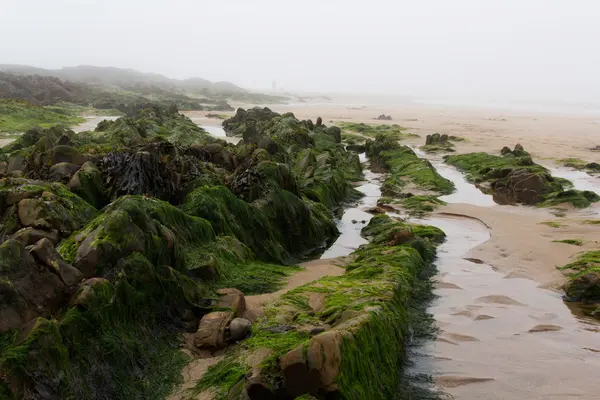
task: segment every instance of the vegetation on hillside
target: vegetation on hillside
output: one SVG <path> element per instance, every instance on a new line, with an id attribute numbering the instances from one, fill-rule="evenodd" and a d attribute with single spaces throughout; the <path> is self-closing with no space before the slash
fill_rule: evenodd
<path id="1" fill-rule="evenodd" d="M 76 114 L 59 107 L 51 108 L 44 107 L 31 104 L 26 101 L 0 99 L 0 132 L 23 132 L 36 127 L 48 128 L 57 125 L 63 125 L 68 126 L 83 122 L 85 119 Z"/>

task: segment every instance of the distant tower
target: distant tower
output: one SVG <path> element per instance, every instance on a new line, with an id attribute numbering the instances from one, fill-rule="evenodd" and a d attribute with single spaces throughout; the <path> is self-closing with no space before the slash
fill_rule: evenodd
<path id="1" fill-rule="evenodd" d="M 275 93 L 277 90 L 277 85 L 275 80 L 273 80 L 272 83 L 272 89 Z"/>

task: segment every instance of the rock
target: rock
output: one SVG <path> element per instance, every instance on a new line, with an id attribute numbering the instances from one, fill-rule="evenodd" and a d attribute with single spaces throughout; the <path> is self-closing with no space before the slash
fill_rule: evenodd
<path id="1" fill-rule="evenodd" d="M 242 318 L 246 310 L 246 304 L 244 294 L 240 290 L 233 288 L 218 289 L 217 292 L 220 296 L 217 300 L 216 307 L 221 308 L 230 308 L 234 314 L 238 318 Z"/>
<path id="2" fill-rule="evenodd" d="M 301 345 L 285 354 L 280 360 L 280 367 L 284 376 L 286 392 L 291 398 L 295 398 L 307 393 L 315 393 L 318 389 L 318 382 L 311 376 L 306 357 L 304 353 L 304 346 Z"/>
<path id="3" fill-rule="evenodd" d="M 565 291 L 570 300 L 581 301 L 579 300 L 596 301 L 600 300 L 600 271 L 593 271 L 573 279 L 564 286 Z"/>
<path id="4" fill-rule="evenodd" d="M 343 342 L 343 336 L 341 332 L 337 331 L 328 331 L 310 339 L 307 350 L 306 356 L 311 376 L 317 380 L 319 388 L 327 392 L 333 392 L 337 390 L 337 386 L 336 381 L 339 374 L 339 368 L 341 364 L 341 349 Z"/>
<path id="5" fill-rule="evenodd" d="M 65 183 L 69 182 L 72 176 L 81 168 L 77 165 L 64 162 L 65 163 L 60 163 L 53 165 L 50 169 L 50 181 L 57 181 Z"/>
<path id="6" fill-rule="evenodd" d="M 391 121 L 392 119 L 392 117 L 384 114 L 379 115 L 377 118 L 374 119 L 379 120 L 386 120 Z"/>
<path id="7" fill-rule="evenodd" d="M 68 183 L 68 187 L 71 191 L 79 196 L 96 208 L 99 209 L 106 205 L 108 201 L 106 194 L 106 188 L 103 181 L 102 174 L 95 164 L 88 161 L 82 165 L 80 169 L 75 173 Z"/>
<path id="8" fill-rule="evenodd" d="M 51 225 L 45 218 L 47 215 L 44 202 L 42 200 L 34 199 L 23 199 L 18 204 L 18 214 L 21 224 L 26 227 L 33 227 L 51 230 Z"/>
<path id="9" fill-rule="evenodd" d="M 80 271 L 65 262 L 62 258 L 56 251 L 53 244 L 50 240 L 43 238 L 36 243 L 31 249 L 30 252 L 35 256 L 37 260 L 50 268 L 58 274 L 63 282 L 67 286 L 73 286 L 80 283 L 83 277 Z"/>
<path id="10" fill-rule="evenodd" d="M 310 329 L 309 334 L 311 336 L 315 336 L 326 331 L 325 327 L 319 326 L 321 327 L 312 327 L 314 328 Z"/>
<path id="11" fill-rule="evenodd" d="M 30 227 L 26 227 L 21 229 L 12 235 L 11 238 L 20 242 L 23 246 L 27 246 L 32 245 L 36 243 L 40 240 L 45 238 L 51 241 L 54 245 L 58 244 L 59 240 L 59 235 L 56 230 L 48 231 L 41 230 Z"/>
<path id="12" fill-rule="evenodd" d="M 20 153 L 16 153 L 10 157 L 6 170 L 7 173 L 10 173 L 18 171 L 22 171 L 26 170 L 27 166 L 27 162 L 25 158 L 25 156 Z"/>
<path id="13" fill-rule="evenodd" d="M 584 168 L 588 170 L 594 171 L 596 172 L 600 172 L 600 164 L 595 162 L 591 162 L 591 163 L 586 164 Z"/>
<path id="14" fill-rule="evenodd" d="M 103 287 L 110 287 L 113 285 L 107 279 L 101 278 L 90 278 L 81 283 L 78 287 L 76 293 L 73 300 L 70 304 L 80 307 L 84 309 L 89 309 L 97 307 L 99 304 L 99 299 L 97 293 Z"/>
<path id="15" fill-rule="evenodd" d="M 241 318 L 234 318 L 229 327 L 229 332 L 231 340 L 236 341 L 242 340 L 247 336 L 250 331 L 251 326 L 251 322 L 249 320 Z"/>
<path id="16" fill-rule="evenodd" d="M 56 143 L 56 145 L 63 146 L 70 146 L 71 144 L 71 140 L 69 136 L 64 134 L 60 136 L 60 137 Z"/>
<path id="17" fill-rule="evenodd" d="M 283 372 L 287 394 L 291 397 L 297 397 L 306 393 L 315 393 L 319 391 L 327 393 L 337 392 L 338 388 L 336 383 L 341 363 L 341 351 L 344 335 L 338 331 L 328 331 L 311 338 L 306 349 L 303 344 L 285 354 L 280 361 L 280 367 Z"/>
<path id="18" fill-rule="evenodd" d="M 326 129 L 326 133 L 333 137 L 334 138 L 336 143 L 341 143 L 341 130 L 339 127 L 335 126 L 331 126 Z"/>
<path id="19" fill-rule="evenodd" d="M 251 400 L 276 400 L 281 398 L 275 395 L 271 386 L 268 379 L 261 375 L 260 371 L 253 371 L 253 373 L 246 381 L 246 393 Z"/>
<path id="20" fill-rule="evenodd" d="M 74 266 L 87 278 L 97 275 L 101 275 L 112 269 L 118 260 L 136 251 L 143 254 L 145 250 L 144 234 L 141 230 L 132 220 L 128 213 L 122 210 L 118 210 L 110 213 L 106 216 L 102 224 L 89 234 L 81 243 L 76 252 L 75 262 Z"/>
<path id="21" fill-rule="evenodd" d="M 248 125 L 245 129 L 242 134 L 243 142 L 246 144 L 258 144 L 261 138 L 261 136 L 253 125 Z"/>
<path id="22" fill-rule="evenodd" d="M 513 153 L 512 152 L 509 147 L 505 146 L 501 149 L 501 155 L 505 155 Z"/>
<path id="23" fill-rule="evenodd" d="M 523 152 L 524 150 L 523 146 L 519 144 L 516 144 L 514 150 L 514 151 L 518 151 Z"/>
<path id="24" fill-rule="evenodd" d="M 279 147 L 271 138 L 264 136 L 266 137 L 262 137 L 258 143 L 258 147 L 266 150 L 271 154 L 275 154 L 279 151 Z"/>
<path id="25" fill-rule="evenodd" d="M 85 157 L 75 148 L 70 146 L 62 145 L 58 145 L 60 146 L 55 146 L 52 150 L 51 164 L 54 165 L 64 162 L 81 166 L 87 161 Z"/>
<path id="26" fill-rule="evenodd" d="M 232 312 L 219 311 L 206 314 L 201 320 L 197 331 L 194 338 L 195 347 L 216 350 L 221 349 L 225 347 L 227 338 L 226 334 L 226 330 L 234 318 L 234 313 Z"/>
<path id="27" fill-rule="evenodd" d="M 50 317 L 60 309 L 68 298 L 69 291 L 58 275 L 44 265 L 39 265 L 30 252 L 16 240 L 9 239 L 0 245 L 0 267 L 3 277 L 0 281 L 0 332 L 5 332 L 10 329 L 19 328 L 26 323 L 38 317 Z"/>
<path id="28" fill-rule="evenodd" d="M 532 205 L 538 203 L 542 200 L 544 195 L 552 191 L 551 178 L 547 174 L 539 173 L 532 173 L 525 169 L 518 169 L 510 172 L 507 176 L 492 183 L 492 188 L 500 195 L 514 199 L 514 201 L 528 205 Z"/>
<path id="29" fill-rule="evenodd" d="M 320 117 L 318 117 L 316 121 L 316 126 L 318 127 L 322 126 L 322 118 Z"/>
<path id="30" fill-rule="evenodd" d="M 386 244 L 389 246 L 394 246 L 401 245 L 410 241 L 414 239 L 414 235 L 412 231 L 409 229 L 402 229 L 404 230 L 394 231 L 392 233 L 389 242 Z"/>

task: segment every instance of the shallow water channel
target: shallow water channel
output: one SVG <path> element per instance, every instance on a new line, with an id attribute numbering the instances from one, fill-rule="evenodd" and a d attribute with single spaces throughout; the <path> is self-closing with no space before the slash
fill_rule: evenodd
<path id="1" fill-rule="evenodd" d="M 476 219 L 439 214 L 425 219 L 411 222 L 437 226 L 446 232 L 447 241 L 438 248 L 436 287 L 437 298 L 428 310 L 433 316 L 439 331 L 437 340 L 425 343 L 412 358 L 413 364 L 408 373 L 428 374 L 434 378 L 432 389 L 463 399 L 596 399 L 600 390 L 600 380 L 596 377 L 600 365 L 600 328 L 596 320 L 585 317 L 576 317 L 564 303 L 559 293 L 539 288 L 535 281 L 519 278 L 508 278 L 480 260 L 462 258 L 471 250 L 487 241 L 491 234 L 488 227 Z M 347 209 L 339 222 L 340 237 L 322 257 L 327 258 L 347 255 L 366 241 L 360 237 L 360 231 L 372 216 L 363 210 L 377 203 L 380 175 L 366 172 L 367 181 L 357 188 L 367 195 L 356 207 Z M 441 175 L 453 181 L 457 192 L 441 198 L 448 203 L 464 203 L 482 206 L 495 206 L 492 197 L 483 193 L 466 181 L 460 171 L 422 153 L 418 156 L 428 158 Z"/>

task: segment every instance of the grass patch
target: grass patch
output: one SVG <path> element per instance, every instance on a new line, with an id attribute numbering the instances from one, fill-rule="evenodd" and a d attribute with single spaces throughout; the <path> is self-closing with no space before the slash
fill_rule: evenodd
<path id="1" fill-rule="evenodd" d="M 85 119 L 79 116 L 71 114 L 60 113 L 46 107 L 37 106 L 24 101 L 4 99 L 0 99 L 0 132 L 23 132 L 36 127 L 48 128 L 58 125 L 74 125 L 85 121 Z"/>
<path id="2" fill-rule="evenodd" d="M 553 240 L 554 243 L 561 243 L 573 245 L 578 246 L 583 246 L 583 240 L 579 239 L 563 239 L 561 240 Z"/>

